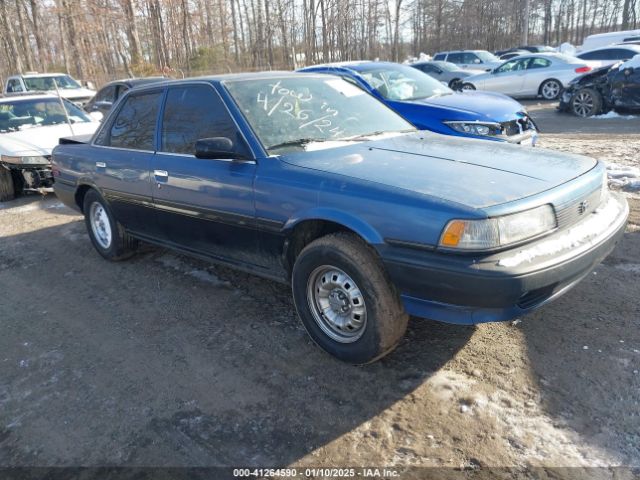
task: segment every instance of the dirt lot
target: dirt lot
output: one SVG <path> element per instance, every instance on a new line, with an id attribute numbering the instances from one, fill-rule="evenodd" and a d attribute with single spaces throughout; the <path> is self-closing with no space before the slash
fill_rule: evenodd
<path id="1" fill-rule="evenodd" d="M 629 194 L 632 213 L 627 233 L 613 254 L 585 281 L 561 299 L 518 322 L 462 327 L 412 319 L 405 342 L 390 356 L 372 366 L 357 368 L 341 364 L 314 347 L 297 319 L 287 287 L 147 246 L 133 260 L 117 264 L 107 263 L 92 249 L 80 216 L 62 206 L 53 196 L 24 198 L 0 205 L 0 466 L 48 465 L 275 466 L 442 466 L 454 468 L 552 466 L 640 466 L 640 196 Z M 588 154 L 625 165 L 640 165 L 640 119 L 584 120 L 557 115 L 548 104 L 529 103 L 544 132 L 540 145 Z M 609 470 L 578 470 L 593 479 L 616 474 Z"/>

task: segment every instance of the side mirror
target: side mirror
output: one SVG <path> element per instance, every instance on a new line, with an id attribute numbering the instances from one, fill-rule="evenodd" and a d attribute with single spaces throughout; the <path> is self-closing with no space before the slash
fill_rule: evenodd
<path id="1" fill-rule="evenodd" d="M 473 63 L 475 64 L 479 64 L 482 63 L 480 59 L 479 58 L 475 58 L 477 59 L 474 59 Z"/>
<path id="2" fill-rule="evenodd" d="M 211 137 L 197 140 L 195 147 L 195 154 L 196 158 L 205 159 L 230 159 L 239 160 L 246 159 L 246 156 L 237 151 L 232 140 L 226 137 Z"/>

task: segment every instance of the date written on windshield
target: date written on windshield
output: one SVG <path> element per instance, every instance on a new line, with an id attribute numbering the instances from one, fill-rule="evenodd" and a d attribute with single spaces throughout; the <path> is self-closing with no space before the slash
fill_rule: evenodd
<path id="1" fill-rule="evenodd" d="M 327 102 L 315 102 L 311 93 L 297 92 L 282 86 L 280 80 L 274 84 L 269 84 L 272 90 L 257 93 L 256 101 L 270 117 L 275 113 L 291 117 L 297 122 L 298 130 L 311 127 L 335 137 L 341 134 L 344 130 L 339 126 L 333 125 L 339 113 L 337 109 L 331 108 Z"/>

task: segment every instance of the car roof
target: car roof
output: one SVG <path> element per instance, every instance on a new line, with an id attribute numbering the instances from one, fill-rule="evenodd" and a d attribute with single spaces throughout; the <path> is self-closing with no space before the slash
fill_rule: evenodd
<path id="1" fill-rule="evenodd" d="M 295 78 L 301 75 L 316 76 L 326 78 L 327 76 L 321 73 L 307 72 L 275 71 L 268 71 L 264 72 L 255 72 L 237 73 L 191 77 L 180 79 L 167 79 L 164 81 L 154 82 L 141 85 L 134 90 L 138 91 L 156 88 L 163 88 L 167 86 L 186 84 L 197 82 L 215 83 L 221 83 L 227 81 L 234 81 L 253 80 L 279 78 Z"/>
<path id="2" fill-rule="evenodd" d="M 640 45 L 628 44 L 621 45 L 619 44 L 610 44 L 612 45 L 603 46 L 579 52 L 578 55 L 580 55 L 596 51 L 611 49 L 621 49 L 619 48 L 626 49 L 636 51 L 640 53 Z"/>
<path id="3" fill-rule="evenodd" d="M 19 76 L 24 78 L 45 77 L 67 76 L 71 76 L 69 74 L 65 73 L 40 73 L 34 72 L 36 73 L 31 73 L 15 75 L 13 76 Z"/>
<path id="4" fill-rule="evenodd" d="M 0 97 L 0 103 L 12 103 L 16 101 L 36 100 L 49 99 L 59 99 L 56 95 L 44 93 L 36 93 L 38 94 L 15 95 Z"/>
<path id="5" fill-rule="evenodd" d="M 462 49 L 458 50 L 454 50 L 437 52 L 436 55 L 439 54 L 461 53 L 464 52 L 488 52 L 487 50 L 479 49 Z"/>
<path id="6" fill-rule="evenodd" d="M 125 84 L 131 87 L 168 80 L 170 80 L 166 77 L 157 76 L 153 77 L 127 78 L 116 80 L 111 81 L 101 86 L 101 88 L 117 84 Z"/>

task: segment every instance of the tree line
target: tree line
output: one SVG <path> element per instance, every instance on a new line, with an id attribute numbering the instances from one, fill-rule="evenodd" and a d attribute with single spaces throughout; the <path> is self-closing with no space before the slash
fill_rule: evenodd
<path id="1" fill-rule="evenodd" d="M 555 45 L 568 42 L 578 46 L 588 34 L 614 30 L 640 28 L 640 0 L 0 0 L 0 77 L 27 71 L 65 71 L 80 79 L 101 83 L 118 77 L 162 74 L 177 76 L 269 69 L 289 69 L 320 62 L 378 58 L 399 61 L 422 52 L 430 54 L 446 49 L 469 48 L 494 50 L 519 45 L 522 41 Z"/>

